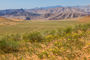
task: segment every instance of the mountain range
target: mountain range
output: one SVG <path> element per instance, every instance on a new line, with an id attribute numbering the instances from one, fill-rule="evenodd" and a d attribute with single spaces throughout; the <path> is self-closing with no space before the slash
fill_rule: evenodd
<path id="1" fill-rule="evenodd" d="M 62 19 L 75 18 L 79 17 L 86 16 L 90 15 L 90 5 L 84 6 L 70 6 L 64 7 L 66 6 L 61 6 L 57 5 L 57 6 L 42 7 L 41 8 L 27 9 L 14 9 L 0 10 L 0 16 L 8 18 L 12 18 L 23 19 L 27 19 L 27 17 L 32 20 L 42 19 L 51 20 L 58 20 Z"/>

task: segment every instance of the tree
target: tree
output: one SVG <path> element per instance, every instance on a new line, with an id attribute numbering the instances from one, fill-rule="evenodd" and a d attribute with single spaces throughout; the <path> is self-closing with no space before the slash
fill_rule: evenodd
<path id="1" fill-rule="evenodd" d="M 26 20 L 31 20 L 30 17 L 26 17 Z"/>

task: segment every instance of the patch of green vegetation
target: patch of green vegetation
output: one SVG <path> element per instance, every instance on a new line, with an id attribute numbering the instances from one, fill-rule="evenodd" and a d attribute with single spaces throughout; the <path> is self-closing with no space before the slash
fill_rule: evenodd
<path id="1" fill-rule="evenodd" d="M 43 36 L 40 32 L 31 32 L 31 33 L 23 35 L 23 39 L 26 40 L 30 41 L 31 42 L 39 42 L 43 41 L 44 37 Z"/>
<path id="2" fill-rule="evenodd" d="M 21 48 L 20 44 L 21 44 L 19 40 L 21 39 L 17 36 L 19 35 L 9 35 L 11 36 L 8 35 L 6 36 L 4 36 L 0 38 L 0 50 L 6 53 L 15 52 L 19 51 L 20 46 Z"/>

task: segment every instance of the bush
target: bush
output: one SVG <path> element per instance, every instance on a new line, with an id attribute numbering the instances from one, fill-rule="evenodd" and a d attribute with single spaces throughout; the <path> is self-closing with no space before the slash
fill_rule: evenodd
<path id="1" fill-rule="evenodd" d="M 23 35 L 23 39 L 25 40 L 29 40 L 31 42 L 42 42 L 44 38 L 42 34 L 39 32 L 31 32 L 31 33 Z"/>
<path id="2" fill-rule="evenodd" d="M 89 27 L 90 29 L 90 24 L 82 24 L 84 25 L 78 24 L 80 25 L 76 25 L 74 29 L 74 31 L 78 31 L 78 30 L 86 32 L 88 29 Z"/>
<path id="3" fill-rule="evenodd" d="M 69 27 L 64 30 L 64 31 L 67 35 L 67 33 L 71 33 L 73 31 L 72 27 Z"/>
<path id="4" fill-rule="evenodd" d="M 0 41 L 0 50 L 6 53 L 15 52 L 19 51 L 20 44 L 19 41 L 11 40 L 9 39 L 12 37 L 5 36 L 1 38 Z"/>
<path id="5" fill-rule="evenodd" d="M 63 30 L 65 29 L 58 29 L 57 32 L 57 36 L 62 37 L 66 34 L 65 33 Z"/>
<path id="6" fill-rule="evenodd" d="M 18 41 L 22 40 L 21 35 L 17 34 L 12 34 L 7 37 L 11 37 L 8 39 Z"/>

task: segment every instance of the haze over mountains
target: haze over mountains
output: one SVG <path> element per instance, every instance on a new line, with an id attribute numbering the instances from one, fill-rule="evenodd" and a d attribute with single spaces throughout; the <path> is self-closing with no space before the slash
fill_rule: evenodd
<path id="1" fill-rule="evenodd" d="M 74 18 L 79 17 L 86 16 L 90 15 L 90 5 L 86 6 L 77 6 L 65 7 L 61 6 L 57 5 L 59 6 L 52 6 L 39 8 L 31 9 L 14 9 L 0 10 L 0 16 L 2 16 L 8 18 L 13 18 L 26 19 L 28 16 L 31 20 L 42 19 L 53 20 L 57 20 L 70 18 Z"/>

